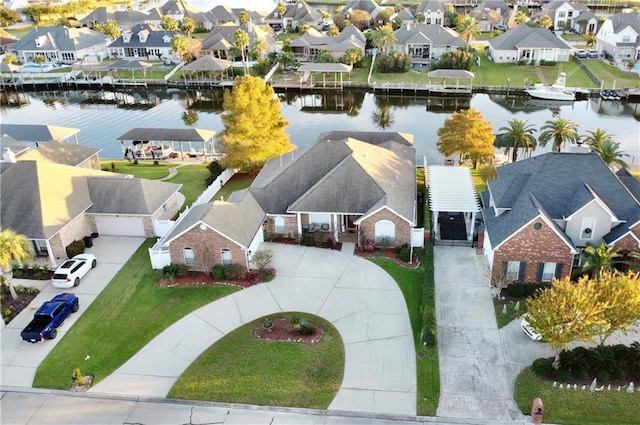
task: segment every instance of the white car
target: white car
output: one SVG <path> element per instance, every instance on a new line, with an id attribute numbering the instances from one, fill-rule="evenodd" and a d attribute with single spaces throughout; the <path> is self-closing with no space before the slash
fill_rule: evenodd
<path id="1" fill-rule="evenodd" d="M 78 286 L 82 277 L 93 268 L 95 268 L 97 264 L 96 257 L 92 254 L 84 253 L 75 256 L 72 258 L 66 261 L 59 267 L 55 271 L 52 278 L 52 286 L 59 288 L 69 288 L 74 286 Z"/>
<path id="2" fill-rule="evenodd" d="M 526 313 L 522 315 L 520 324 L 522 329 L 527 336 L 536 341 L 541 341 L 542 339 L 542 335 L 535 331 L 530 325 L 528 321 L 529 316 L 530 317 L 528 313 Z"/>

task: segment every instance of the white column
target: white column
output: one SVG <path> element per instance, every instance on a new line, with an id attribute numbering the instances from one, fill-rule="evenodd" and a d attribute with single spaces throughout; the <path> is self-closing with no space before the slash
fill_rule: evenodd
<path id="1" fill-rule="evenodd" d="M 300 213 L 296 213 L 297 231 L 299 237 L 302 236 L 302 228 L 301 219 L 301 215 Z"/>

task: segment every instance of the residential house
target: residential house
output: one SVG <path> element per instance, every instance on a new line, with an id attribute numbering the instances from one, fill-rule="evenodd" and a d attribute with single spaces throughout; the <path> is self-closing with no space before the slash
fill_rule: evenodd
<path id="1" fill-rule="evenodd" d="M 262 54 L 267 54 L 275 50 L 276 41 L 274 37 L 263 28 L 250 22 L 247 22 L 240 25 L 235 25 L 227 24 L 214 28 L 207 37 L 202 41 L 202 50 L 203 54 L 208 54 L 221 59 L 227 59 L 234 60 L 234 55 L 230 52 L 234 46 L 234 37 L 235 33 L 238 29 L 242 29 L 249 36 L 249 43 L 246 53 L 249 53 L 253 48 L 258 40 L 263 40 L 266 44 L 267 50 Z"/>
<path id="2" fill-rule="evenodd" d="M 555 0 L 542 5 L 541 10 L 542 15 L 549 16 L 553 23 L 553 28 L 559 30 L 579 29 L 578 21 L 581 14 L 588 11 L 588 7 L 585 5 L 580 3 L 576 3 L 564 0 Z"/>
<path id="3" fill-rule="evenodd" d="M 560 278 L 572 275 L 572 267 L 579 266 L 579 253 L 588 244 L 597 245 L 604 241 L 607 245 L 630 251 L 637 251 L 640 246 L 640 205 L 632 193 L 629 183 L 612 172 L 599 156 L 591 153 L 550 153 L 539 155 L 497 168 L 498 177 L 488 182 L 488 190 L 482 194 L 484 225 L 483 250 L 488 259 L 493 283 L 502 279 L 529 283 L 550 281 L 555 277 Z M 640 189 L 635 181 L 636 193 L 640 194 Z"/>
<path id="4" fill-rule="evenodd" d="M 8 136 L 12 139 L 18 142 L 26 143 L 30 146 L 35 147 L 39 146 L 39 144 L 54 141 L 54 140 L 72 142 L 78 143 L 78 139 L 77 135 L 81 130 L 77 128 L 56 126 L 50 125 L 24 124 L 13 124 L 3 123 L 0 129 L 3 136 Z"/>
<path id="5" fill-rule="evenodd" d="M 511 10 L 507 4 L 502 0 L 485 0 L 470 12 L 470 15 L 476 19 L 480 27 L 480 32 L 491 32 L 497 27 L 504 27 L 506 28 Z"/>
<path id="6" fill-rule="evenodd" d="M 95 25 L 104 23 L 110 20 L 115 21 L 121 30 L 129 30 L 137 24 L 152 24 L 158 26 L 160 25 L 162 15 L 159 13 L 159 9 L 152 9 L 147 12 L 139 11 L 118 10 L 112 7 L 98 7 L 80 20 L 81 26 L 93 29 Z"/>
<path id="7" fill-rule="evenodd" d="M 445 3 L 435 0 L 427 0 L 429 1 L 424 1 L 419 4 L 414 15 L 415 16 L 421 13 L 424 17 L 424 24 L 447 25 L 445 16 L 446 8 Z"/>
<path id="8" fill-rule="evenodd" d="M 317 9 L 310 6 L 302 0 L 292 4 L 286 4 L 286 11 L 281 18 L 281 30 L 286 30 L 289 28 L 301 28 L 306 25 L 310 28 L 314 28 L 319 30 L 323 28 L 324 22 L 321 12 Z M 268 18 L 268 22 L 272 25 L 279 19 L 274 15 L 277 15 L 277 11 L 273 11 Z"/>
<path id="9" fill-rule="evenodd" d="M 615 62 L 632 61 L 640 60 L 640 13 L 619 13 L 606 19 L 596 34 L 596 49 L 601 53 L 606 52 L 613 57 Z"/>
<path id="10" fill-rule="evenodd" d="M 5 52 L 9 51 L 11 47 L 11 46 L 18 40 L 14 37 L 4 29 L 0 28 L 0 54 L 4 54 Z"/>
<path id="11" fill-rule="evenodd" d="M 154 25 L 148 24 L 137 24 L 130 30 L 123 31 L 120 37 L 109 44 L 109 55 L 113 58 L 135 58 L 153 60 L 163 60 L 172 59 L 179 60 L 179 55 L 172 51 L 172 39 L 179 33 L 176 31 L 166 31 Z"/>
<path id="12" fill-rule="evenodd" d="M 596 14 L 589 10 L 585 10 L 587 11 L 583 11 L 575 21 L 575 26 L 572 28 L 576 31 L 581 34 L 596 34 L 604 18 L 598 17 Z"/>
<path id="13" fill-rule="evenodd" d="M 192 207 L 159 242 L 170 254 L 170 261 L 175 264 L 185 264 L 194 270 L 205 270 L 217 264 L 238 264 L 248 269 L 252 254 L 263 239 L 263 235 L 292 237 L 311 236 L 319 240 L 356 241 L 361 244 L 366 240 L 391 246 L 400 246 L 411 242 L 411 233 L 416 221 L 415 151 L 412 136 L 400 133 L 338 131 L 321 134 L 316 143 L 270 160 L 263 168 L 249 188 L 235 193 L 227 200 Z"/>
<path id="14" fill-rule="evenodd" d="M 31 243 L 35 255 L 48 257 L 51 267 L 56 267 L 67 258 L 65 249 L 70 243 L 95 233 L 102 235 L 156 236 L 153 223 L 157 219 L 170 219 L 177 213 L 180 203 L 177 193 L 181 185 L 124 176 L 91 169 L 38 160 L 19 160 L 15 162 L 0 162 L 0 194 L 2 201 L 0 208 L 0 227 L 12 228 L 18 233 L 25 235 Z"/>
<path id="15" fill-rule="evenodd" d="M 339 60 L 345 53 L 349 49 L 357 49 L 364 53 L 366 42 L 364 34 L 353 25 L 349 25 L 336 37 L 331 37 L 323 35 L 316 30 L 310 29 L 300 37 L 291 41 L 290 45 L 297 60 L 302 62 L 315 61 L 317 57 L 323 49 L 327 49 L 332 55 L 335 60 Z"/>
<path id="16" fill-rule="evenodd" d="M 561 62 L 568 62 L 572 47 L 558 37 L 552 32 L 543 28 L 533 28 L 525 24 L 521 24 L 496 37 L 489 40 L 488 56 L 496 63 L 514 63 L 522 60 L 539 62 L 541 60 Z"/>
<path id="17" fill-rule="evenodd" d="M 340 12 L 340 14 L 348 19 L 351 13 L 355 10 L 360 10 L 364 11 L 368 13 L 371 19 L 375 20 L 378 14 L 384 10 L 384 8 L 380 6 L 373 0 L 350 0 L 344 7 Z"/>
<path id="18" fill-rule="evenodd" d="M 163 16 L 169 16 L 181 22 L 185 17 L 196 19 L 198 14 L 201 12 L 199 9 L 191 5 L 185 0 L 169 0 L 159 8 Z"/>
<path id="19" fill-rule="evenodd" d="M 85 28 L 69 28 L 61 26 L 51 26 L 49 27 L 36 27 L 22 38 L 11 46 L 12 52 L 17 55 L 20 61 L 24 63 L 33 62 L 36 55 L 45 56 L 46 62 L 70 64 L 88 57 L 103 59 L 108 57 L 107 45 L 111 40 L 107 35 Z"/>
<path id="20" fill-rule="evenodd" d="M 418 23 L 416 18 L 409 8 L 405 7 L 393 17 L 392 21 L 397 22 L 399 22 L 401 26 L 402 25 L 413 24 Z"/>
<path id="21" fill-rule="evenodd" d="M 51 162 L 71 166 L 96 170 L 101 170 L 100 164 L 99 153 L 101 149 L 89 146 L 60 141 L 55 140 L 48 143 L 43 144 L 35 148 L 29 149 L 21 154 L 16 155 L 18 161 L 29 160 Z"/>
<path id="22" fill-rule="evenodd" d="M 461 38 L 459 34 L 452 29 L 440 25 L 428 24 L 408 24 L 395 31 L 397 41 L 393 49 L 407 54 L 411 57 L 412 63 L 426 63 L 433 59 L 437 60 L 440 56 L 446 52 L 455 50 L 466 46 L 465 41 Z"/>

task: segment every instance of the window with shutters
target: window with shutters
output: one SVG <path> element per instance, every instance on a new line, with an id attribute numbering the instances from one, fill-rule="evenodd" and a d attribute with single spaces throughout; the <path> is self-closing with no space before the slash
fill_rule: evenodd
<path id="1" fill-rule="evenodd" d="M 549 282 L 555 277 L 556 267 L 557 266 L 555 262 L 545 262 L 543 266 L 541 277 L 541 281 L 545 282 Z"/>
<path id="2" fill-rule="evenodd" d="M 519 279 L 520 269 L 520 264 L 522 264 L 518 261 L 509 261 L 507 265 L 506 279 L 509 280 L 513 281 L 517 281 Z"/>

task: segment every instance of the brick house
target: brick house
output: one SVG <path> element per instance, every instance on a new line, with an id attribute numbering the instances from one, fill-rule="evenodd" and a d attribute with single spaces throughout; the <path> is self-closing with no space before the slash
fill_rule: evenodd
<path id="1" fill-rule="evenodd" d="M 297 238 L 310 236 L 317 240 L 352 241 L 362 244 L 367 240 L 390 246 L 399 246 L 411 243 L 411 230 L 415 225 L 416 203 L 415 154 L 412 135 L 398 133 L 376 132 L 350 132 L 334 131 L 320 135 L 314 144 L 268 161 L 249 188 L 235 193 L 227 200 L 197 206 L 191 209 L 159 243 L 169 252 L 171 263 L 188 265 L 192 270 L 206 270 L 217 264 L 239 264 L 249 269 L 251 256 L 265 237 Z"/>
<path id="2" fill-rule="evenodd" d="M 70 243 L 95 233 L 102 234 L 156 237 L 153 221 L 157 219 L 170 219 L 177 213 L 180 203 L 177 193 L 181 185 L 124 176 L 83 167 L 58 164 L 41 160 L 20 160 L 14 162 L 0 162 L 0 228 L 11 228 L 29 239 L 34 255 L 47 258 L 51 267 L 55 267 L 67 258 L 66 248 Z"/>
<path id="3" fill-rule="evenodd" d="M 498 167 L 498 178 L 488 182 L 488 190 L 482 194 L 484 224 L 483 250 L 489 261 L 492 283 L 502 279 L 528 283 L 545 282 L 571 275 L 572 268 L 579 266 L 580 253 L 587 244 L 597 245 L 604 241 L 607 245 L 630 251 L 639 251 L 640 245 L 640 184 L 624 170 L 614 174 L 595 153 L 548 153 Z"/>

